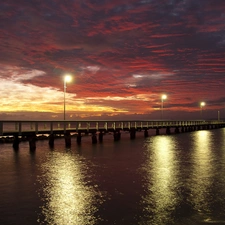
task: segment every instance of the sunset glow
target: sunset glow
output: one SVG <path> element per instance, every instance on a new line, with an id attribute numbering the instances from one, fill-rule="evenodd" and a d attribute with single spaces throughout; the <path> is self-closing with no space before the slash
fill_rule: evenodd
<path id="1" fill-rule="evenodd" d="M 199 103 L 203 98 L 207 103 L 206 118 L 215 118 L 219 109 L 221 118 L 225 118 L 225 38 L 224 34 L 225 26 L 224 20 L 225 2 L 221 0 L 217 0 L 215 5 L 214 0 L 160 1 L 141 1 L 137 0 L 121 1 L 68 1 L 64 4 L 60 1 L 43 1 L 37 6 L 35 1 L 23 1 L 2 2 L 0 7 L 2 19 L 0 23 L 1 40 L 0 45 L 1 54 L 0 63 L 0 90 L 1 100 L 0 115 L 2 119 L 30 118 L 43 119 L 63 118 L 63 95 L 64 89 L 62 81 L 68 82 L 66 90 L 66 110 L 70 118 L 92 118 L 103 117 L 159 119 L 160 113 L 162 94 L 166 93 L 170 100 L 166 102 L 166 119 L 188 118 L 199 119 Z M 66 73 L 71 75 L 71 81 L 65 78 Z"/>

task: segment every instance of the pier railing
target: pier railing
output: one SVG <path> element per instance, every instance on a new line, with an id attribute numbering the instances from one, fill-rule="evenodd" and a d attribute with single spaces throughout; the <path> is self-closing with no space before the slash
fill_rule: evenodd
<path id="1" fill-rule="evenodd" d="M 72 121 L 0 121 L 0 136 L 13 135 L 17 134 L 21 135 L 33 132 L 33 133 L 40 134 L 67 133 L 65 132 L 89 132 L 104 131 L 108 132 L 109 131 L 120 130 L 141 129 L 139 130 L 148 129 L 165 128 L 193 126 L 220 125 L 225 125 L 225 121 L 220 120 L 195 120 L 161 121 L 156 120 L 146 121 L 142 121 L 138 120 L 134 121 L 122 121 L 116 120 L 112 121 L 106 120 L 100 120 L 96 121 L 92 120 L 82 121 L 76 121 L 70 120 Z"/>

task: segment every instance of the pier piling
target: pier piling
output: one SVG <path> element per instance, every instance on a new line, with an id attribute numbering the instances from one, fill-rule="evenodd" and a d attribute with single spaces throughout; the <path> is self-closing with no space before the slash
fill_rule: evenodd
<path id="1" fill-rule="evenodd" d="M 69 131 L 68 131 L 64 134 L 65 142 L 66 147 L 71 147 L 71 136 Z"/>
<path id="2" fill-rule="evenodd" d="M 49 137 L 49 145 L 52 149 L 54 146 L 54 138 L 55 140 L 54 134 L 50 134 Z"/>
<path id="3" fill-rule="evenodd" d="M 18 134 L 14 135 L 13 145 L 13 149 L 16 150 L 20 149 L 19 148 L 19 145 L 20 141 L 18 135 L 16 135 Z"/>
<path id="4" fill-rule="evenodd" d="M 104 132 L 100 131 L 98 137 L 100 144 L 103 140 L 103 133 Z"/>
<path id="5" fill-rule="evenodd" d="M 144 136 L 145 138 L 149 136 L 148 134 L 148 130 L 146 128 L 144 131 Z"/>
<path id="6" fill-rule="evenodd" d="M 35 133 L 31 133 L 28 138 L 29 142 L 30 151 L 35 151 L 36 149 L 36 134 Z"/>
<path id="7" fill-rule="evenodd" d="M 132 140 L 136 138 L 136 129 L 134 128 L 133 127 L 130 131 L 130 139 L 132 139 Z"/>
<path id="8" fill-rule="evenodd" d="M 180 127 L 176 127 L 175 129 L 175 133 L 180 133 L 179 128 Z"/>
<path id="9" fill-rule="evenodd" d="M 81 137 L 81 132 L 78 132 L 77 137 L 77 144 L 81 144 L 81 139 L 82 135 Z"/>
<path id="10" fill-rule="evenodd" d="M 96 132 L 93 132 L 92 135 L 92 144 L 96 144 L 97 142 L 97 137 Z"/>
<path id="11" fill-rule="evenodd" d="M 117 131 L 114 131 L 114 141 L 116 141 L 120 140 L 121 136 L 121 134 L 119 130 L 115 130 Z"/>
<path id="12" fill-rule="evenodd" d="M 167 135 L 171 134 L 170 127 L 167 127 L 166 130 L 166 134 L 169 134 Z"/>

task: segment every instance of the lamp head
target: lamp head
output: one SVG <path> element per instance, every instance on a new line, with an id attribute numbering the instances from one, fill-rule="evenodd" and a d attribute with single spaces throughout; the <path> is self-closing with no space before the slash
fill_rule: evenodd
<path id="1" fill-rule="evenodd" d="M 64 78 L 65 83 L 66 82 L 70 82 L 72 79 L 71 75 L 65 75 Z"/>
<path id="2" fill-rule="evenodd" d="M 205 102 L 201 102 L 200 105 L 201 107 L 205 106 Z"/>
<path id="3" fill-rule="evenodd" d="M 167 95 L 163 94 L 161 98 L 163 100 L 167 99 Z"/>

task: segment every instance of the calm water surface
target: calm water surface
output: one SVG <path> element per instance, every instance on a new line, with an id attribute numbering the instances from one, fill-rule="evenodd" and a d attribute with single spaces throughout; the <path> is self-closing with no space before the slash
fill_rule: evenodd
<path id="1" fill-rule="evenodd" d="M 22 141 L 18 152 L 13 151 L 11 144 L 0 144 L 0 225 L 35 225 L 39 224 L 64 225 L 145 225 L 184 225 L 225 224 L 225 129 L 217 129 L 213 130 L 205 130 L 174 135 L 151 136 L 145 139 L 143 133 L 137 133 L 137 137 L 134 141 L 129 139 L 129 134 L 123 133 L 119 142 L 114 142 L 112 135 L 105 135 L 103 142 L 92 146 L 90 137 L 84 137 L 80 146 L 76 145 L 76 140 L 72 138 L 72 145 L 70 149 L 65 148 L 63 139 L 55 139 L 55 149 L 48 148 L 48 141 L 38 141 L 36 152 L 30 153 L 28 143 Z"/>

